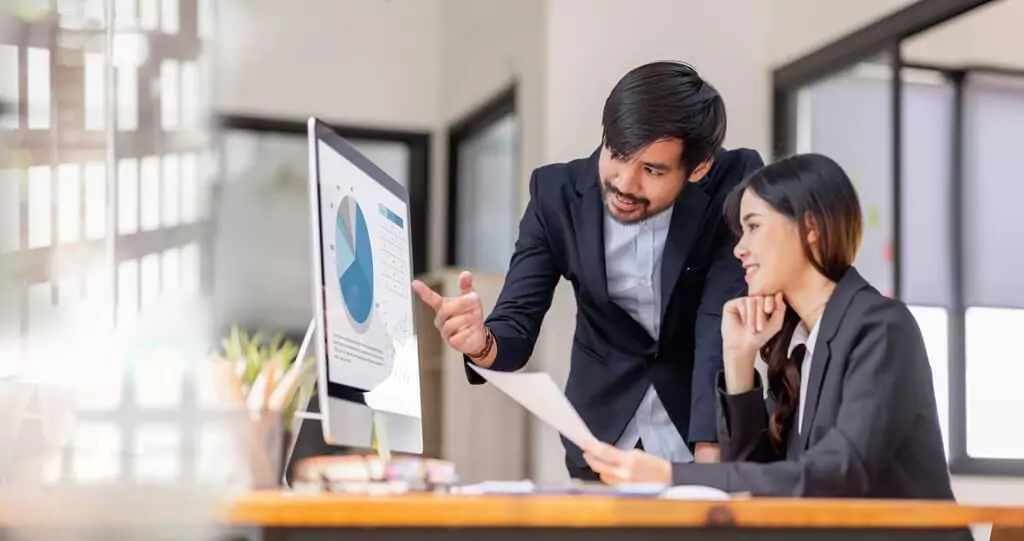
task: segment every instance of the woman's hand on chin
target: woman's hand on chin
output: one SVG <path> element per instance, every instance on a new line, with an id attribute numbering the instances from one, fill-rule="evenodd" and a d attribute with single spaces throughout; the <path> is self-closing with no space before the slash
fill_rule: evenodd
<path id="1" fill-rule="evenodd" d="M 727 390 L 731 395 L 749 391 L 754 385 L 754 362 L 758 352 L 765 344 L 781 330 L 786 312 L 786 306 L 781 292 L 773 295 L 741 297 L 731 300 L 724 305 L 722 319 L 723 360 Z"/>
<path id="2" fill-rule="evenodd" d="M 609 484 L 630 483 L 661 483 L 667 485 L 671 484 L 672 476 L 672 468 L 670 462 L 638 450 L 623 451 L 604 443 L 597 442 L 583 446 L 584 458 L 592 470 L 599 475 L 602 481 Z"/>

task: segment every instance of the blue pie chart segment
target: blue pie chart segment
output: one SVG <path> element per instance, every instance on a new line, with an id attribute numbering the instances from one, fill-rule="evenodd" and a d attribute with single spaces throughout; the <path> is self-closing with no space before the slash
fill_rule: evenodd
<path id="1" fill-rule="evenodd" d="M 338 209 L 336 225 L 335 253 L 340 287 L 345 308 L 358 330 L 364 330 L 372 311 L 374 286 L 373 281 L 374 274 L 370 238 L 364 213 L 354 198 L 350 195 L 344 197 Z"/>

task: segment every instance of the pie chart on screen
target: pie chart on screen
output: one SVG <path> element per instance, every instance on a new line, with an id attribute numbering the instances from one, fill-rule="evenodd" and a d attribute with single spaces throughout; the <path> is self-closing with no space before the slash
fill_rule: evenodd
<path id="1" fill-rule="evenodd" d="M 336 224 L 335 252 L 339 284 L 346 312 L 356 331 L 364 332 L 368 326 L 373 306 L 374 278 L 371 244 L 366 220 L 361 207 L 353 196 L 346 195 L 338 208 Z"/>

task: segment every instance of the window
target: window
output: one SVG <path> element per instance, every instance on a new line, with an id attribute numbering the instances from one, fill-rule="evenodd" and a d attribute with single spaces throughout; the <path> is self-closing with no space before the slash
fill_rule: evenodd
<path id="1" fill-rule="evenodd" d="M 0 102 L 8 104 L 20 104 L 19 68 L 19 50 L 17 46 L 0 44 Z M 12 107 L 11 110 L 5 110 L 0 116 L 0 129 L 11 129 L 18 128 L 20 123 L 20 116 L 17 107 Z"/>
<path id="2" fill-rule="evenodd" d="M 201 268 L 200 251 L 197 244 L 189 244 L 182 249 L 181 256 L 181 286 L 182 292 L 187 294 L 198 292 L 200 286 Z"/>
<path id="3" fill-rule="evenodd" d="M 804 103 L 798 137 L 806 146 L 799 152 L 818 152 L 831 157 L 839 163 L 850 177 L 860 197 L 864 218 L 864 234 L 856 265 L 863 276 L 884 294 L 893 295 L 893 262 L 891 247 L 893 232 L 892 215 L 891 126 L 892 111 L 889 83 L 885 76 L 887 69 L 871 64 L 862 65 L 809 86 L 800 91 L 800 101 Z"/>
<path id="4" fill-rule="evenodd" d="M 140 268 L 140 302 L 142 310 L 152 307 L 160 297 L 161 291 L 161 280 L 160 253 L 151 253 L 144 256 L 141 261 Z"/>
<path id="5" fill-rule="evenodd" d="M 134 380 L 135 400 L 140 407 L 156 409 L 161 408 L 177 408 L 181 401 L 182 382 L 184 367 L 178 356 L 157 350 L 151 353 L 141 360 L 135 368 Z"/>
<path id="6" fill-rule="evenodd" d="M 47 166 L 33 166 L 28 169 L 28 242 L 29 248 L 38 248 L 50 245 L 52 237 L 52 220 L 51 169 Z"/>
<path id="7" fill-rule="evenodd" d="M 72 468 L 74 479 L 79 482 L 88 484 L 111 483 L 117 480 L 120 474 L 122 448 L 121 435 L 118 425 L 111 423 L 82 423 L 77 426 L 74 438 Z"/>
<path id="8" fill-rule="evenodd" d="M 153 322 L 209 293 L 202 266 L 209 261 L 209 191 L 216 180 L 218 153 L 202 121 L 205 89 L 210 89 L 210 59 L 192 22 L 198 17 L 199 0 L 110 0 L 113 19 L 108 21 L 104 0 L 61 0 L 36 4 L 41 13 L 18 20 L 19 32 L 0 35 L 0 100 L 6 103 L 0 125 L 13 133 L 9 140 L 20 158 L 0 171 L 0 266 L 14 271 L 0 275 L 0 377 L 26 378 L 38 395 L 49 393 L 53 382 L 72 384 L 74 392 L 52 397 L 65 410 L 77 409 L 69 449 L 46 454 L 42 476 L 48 481 L 162 483 L 198 478 L 196 461 L 182 459 L 186 443 L 198 441 L 201 426 L 196 426 L 198 400 L 189 392 L 194 372 L 186 357 L 214 348 L 208 337 L 187 335 L 176 327 L 155 338 Z M 216 24 L 209 4 L 202 22 L 205 37 L 212 37 Z M 68 355 L 70 350 L 90 359 L 87 370 Z M 40 416 L 27 411 L 24 422 L 38 422 Z M 81 39 L 83 30 L 96 39 Z"/>
<path id="9" fill-rule="evenodd" d="M 181 217 L 181 221 L 185 224 L 190 224 L 195 222 L 198 217 L 199 193 L 198 178 L 199 174 L 197 157 L 195 153 L 186 153 L 181 156 L 180 168 L 181 190 L 181 203 L 180 207 Z"/>
<path id="10" fill-rule="evenodd" d="M 1024 440 L 997 422 L 1009 413 L 1024 409 L 1024 402 L 1012 384 L 1024 376 L 1024 358 L 1013 341 L 1016 331 L 1024 327 L 1024 295 L 1012 270 L 1024 263 L 1009 227 L 1017 216 L 1013 202 L 1024 196 L 1024 187 L 1015 181 L 1017 141 L 1024 140 L 1024 71 L 970 66 L 953 68 L 918 64 L 900 69 L 900 144 L 894 145 L 893 71 L 887 63 L 860 66 L 788 91 L 784 99 L 776 98 L 781 125 L 777 140 L 784 143 L 783 153 L 817 151 L 832 156 L 850 172 L 862 200 L 866 231 L 858 268 L 873 261 L 865 276 L 882 291 L 897 278 L 899 298 L 908 304 L 921 330 L 931 364 L 934 389 L 945 447 L 953 473 L 1020 474 L 1024 458 Z M 898 253 L 877 242 L 886 235 L 900 238 Z M 899 206 L 890 204 L 898 191 Z M 872 236 L 873 227 L 885 234 Z M 900 175 L 894 175 L 897 156 Z"/>
<path id="11" fill-rule="evenodd" d="M 117 99 L 117 106 L 116 113 L 118 130 L 130 132 L 138 130 L 138 72 L 134 66 L 121 66 L 116 69 Z"/>
<path id="12" fill-rule="evenodd" d="M 181 270 L 180 249 L 176 248 L 172 248 L 163 252 L 161 262 L 161 287 L 163 294 L 173 299 L 179 291 L 181 278 Z"/>
<path id="13" fill-rule="evenodd" d="M 140 226 L 143 231 L 151 231 L 159 228 L 160 224 L 161 193 L 160 182 L 160 158 L 156 156 L 145 156 L 140 163 Z"/>
<path id="14" fill-rule="evenodd" d="M 176 426 L 164 423 L 143 426 L 137 430 L 134 445 L 134 457 L 133 470 L 134 478 L 143 483 L 171 483 L 181 477 L 180 451 L 181 447 L 180 436 L 180 430 Z"/>
<path id="15" fill-rule="evenodd" d="M 181 190 L 180 179 L 180 165 L 179 156 L 174 154 L 168 154 L 163 157 L 162 196 L 162 207 L 161 216 L 164 227 L 172 227 L 178 225 L 180 208 L 180 194 Z"/>
<path id="16" fill-rule="evenodd" d="M 1001 430 L 995 423 L 1009 412 L 1024 411 L 1024 398 L 1012 383 L 1024 375 L 1024 356 L 1014 338 L 1024 327 L 1024 292 L 1014 271 L 1024 260 L 1018 250 L 1007 248 L 1018 245 L 1011 227 L 1019 212 L 1012 202 L 1024 195 L 1024 187 L 1016 179 L 1018 142 L 1024 139 L 1024 71 L 1016 74 L 991 74 L 981 70 L 971 70 L 963 81 L 963 159 L 962 222 L 963 256 L 964 354 L 963 361 L 966 456 L 997 466 L 999 460 L 1024 460 L 1024 438 L 1012 431 Z"/>
<path id="17" fill-rule="evenodd" d="M 28 331 L 30 339 L 30 347 L 38 351 L 45 346 L 51 337 L 46 334 L 52 330 L 53 294 L 53 288 L 50 282 L 31 284 L 28 288 Z M 39 356 L 42 362 L 50 361 L 45 356 Z"/>
<path id="18" fill-rule="evenodd" d="M 36 47 L 29 47 L 27 54 L 27 63 L 28 125 L 29 129 L 48 129 L 50 125 L 50 97 L 51 93 L 50 74 L 50 50 Z"/>
<path id="19" fill-rule="evenodd" d="M 85 53 L 84 58 L 84 85 L 85 129 L 95 131 L 102 130 L 104 126 L 105 110 L 106 62 L 103 54 L 95 53 Z"/>
<path id="20" fill-rule="evenodd" d="M 179 126 L 180 102 L 180 80 L 179 61 L 172 59 L 167 59 L 162 62 L 160 79 L 161 85 L 160 102 L 162 106 L 161 123 L 162 128 L 166 131 L 176 130 Z"/>
<path id="21" fill-rule="evenodd" d="M 134 233 L 139 230 L 139 194 L 138 171 L 138 161 L 134 158 L 119 160 L 117 177 L 118 197 L 118 232 L 122 235 Z"/>
<path id="22" fill-rule="evenodd" d="M 921 330 L 931 367 L 935 395 L 940 425 L 945 449 L 948 457 L 950 452 L 949 435 L 950 427 L 949 362 L 948 345 L 949 333 L 948 329 L 949 321 L 947 309 L 943 307 L 917 306 L 911 305 L 910 309 Z"/>
<path id="23" fill-rule="evenodd" d="M 21 337 L 21 311 L 20 292 L 16 289 L 3 284 L 0 288 L 0 377 L 9 378 L 20 371 L 21 365 L 20 358 L 22 342 Z"/>
<path id="24" fill-rule="evenodd" d="M 81 193 L 80 170 L 79 164 L 61 164 L 58 170 L 59 186 L 59 204 L 57 210 L 60 242 L 66 244 L 78 242 L 81 231 Z"/>
<path id="25" fill-rule="evenodd" d="M 201 98 L 201 87 L 198 63 L 194 62 L 185 62 L 181 64 L 180 75 L 181 82 L 180 91 L 180 102 L 182 122 L 183 126 L 187 129 L 194 129 L 199 126 L 201 119 L 201 108 L 200 104 Z"/>
<path id="26" fill-rule="evenodd" d="M 117 320 L 120 324 L 128 324 L 134 320 L 138 312 L 140 294 L 139 281 L 139 266 L 136 260 L 119 262 L 117 278 L 118 303 Z"/>
<path id="27" fill-rule="evenodd" d="M 118 29 L 123 30 L 133 29 L 138 23 L 137 0 L 116 0 L 114 7 L 114 11 L 115 23 Z"/>
<path id="28" fill-rule="evenodd" d="M 158 0 L 139 0 L 140 23 L 143 29 L 153 31 L 158 29 L 159 21 Z"/>
<path id="29" fill-rule="evenodd" d="M 507 269 L 515 244 L 520 216 L 519 194 L 520 180 L 520 151 L 514 89 L 509 89 L 452 127 L 450 137 L 449 220 L 448 225 L 448 265 L 503 275 Z"/>
<path id="30" fill-rule="evenodd" d="M 0 170 L 0 254 L 16 251 L 20 248 L 21 180 L 20 171 L 13 169 Z"/>
<path id="31" fill-rule="evenodd" d="M 161 0 L 161 6 L 162 10 L 161 19 L 161 29 L 163 33 L 170 34 L 177 34 L 179 30 L 179 9 L 178 0 Z"/>
<path id="32" fill-rule="evenodd" d="M 966 310 L 966 438 L 967 454 L 972 458 L 995 459 L 1024 459 L 1024 439 L 1016 432 L 1006 433 L 1005 422 L 1007 412 L 1024 412 L 1024 398 L 1016 384 L 1024 378 L 1024 358 L 1016 338 L 1024 326 L 1024 309 L 990 308 L 973 308 Z"/>
<path id="33" fill-rule="evenodd" d="M 936 156 L 948 156 L 954 134 L 947 128 L 952 125 L 955 95 L 952 83 L 937 71 L 903 69 L 902 195 L 899 220 L 903 238 L 900 255 L 901 298 L 909 304 L 921 330 L 931 365 L 935 396 L 946 454 L 950 456 L 950 408 L 949 309 L 953 298 L 951 265 L 953 255 L 948 240 L 953 230 L 950 201 L 953 176 L 951 159 L 935 159 Z"/>
<path id="34" fill-rule="evenodd" d="M 105 238 L 107 222 L 106 165 L 102 162 L 88 162 L 85 167 L 85 237 L 92 240 Z"/>
<path id="35" fill-rule="evenodd" d="M 214 33 L 213 28 L 213 23 L 214 17 L 213 13 L 215 0 L 199 0 L 199 7 L 197 15 L 198 32 L 201 39 L 206 40 L 212 39 Z"/>

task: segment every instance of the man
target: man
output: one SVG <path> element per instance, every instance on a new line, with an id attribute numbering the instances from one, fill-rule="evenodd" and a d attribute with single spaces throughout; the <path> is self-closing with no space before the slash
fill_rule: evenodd
<path id="1" fill-rule="evenodd" d="M 657 62 L 634 69 L 619 81 L 604 104 L 602 145 L 588 158 L 537 168 L 530 179 L 531 199 L 525 211 L 503 289 L 494 310 L 484 322 L 480 300 L 473 291 L 470 273 L 460 275 L 460 296 L 445 299 L 420 282 L 413 282 L 414 291 L 437 312 L 435 324 L 448 344 L 465 355 L 465 361 L 496 370 L 513 371 L 523 367 L 531 354 L 560 276 L 572 282 L 577 298 L 577 318 L 566 395 L 596 437 L 624 449 L 638 448 L 674 462 L 718 460 L 715 402 L 715 378 L 722 365 L 720 323 L 723 304 L 746 291 L 742 268 L 731 252 L 736 241 L 722 220 L 722 205 L 727 192 L 749 173 L 764 164 L 756 151 L 721 149 L 727 125 L 724 103 L 718 92 L 685 63 Z M 563 438 L 570 476 L 596 480 L 578 448 Z M 484 381 L 467 366 L 468 379 L 476 385 Z"/>

